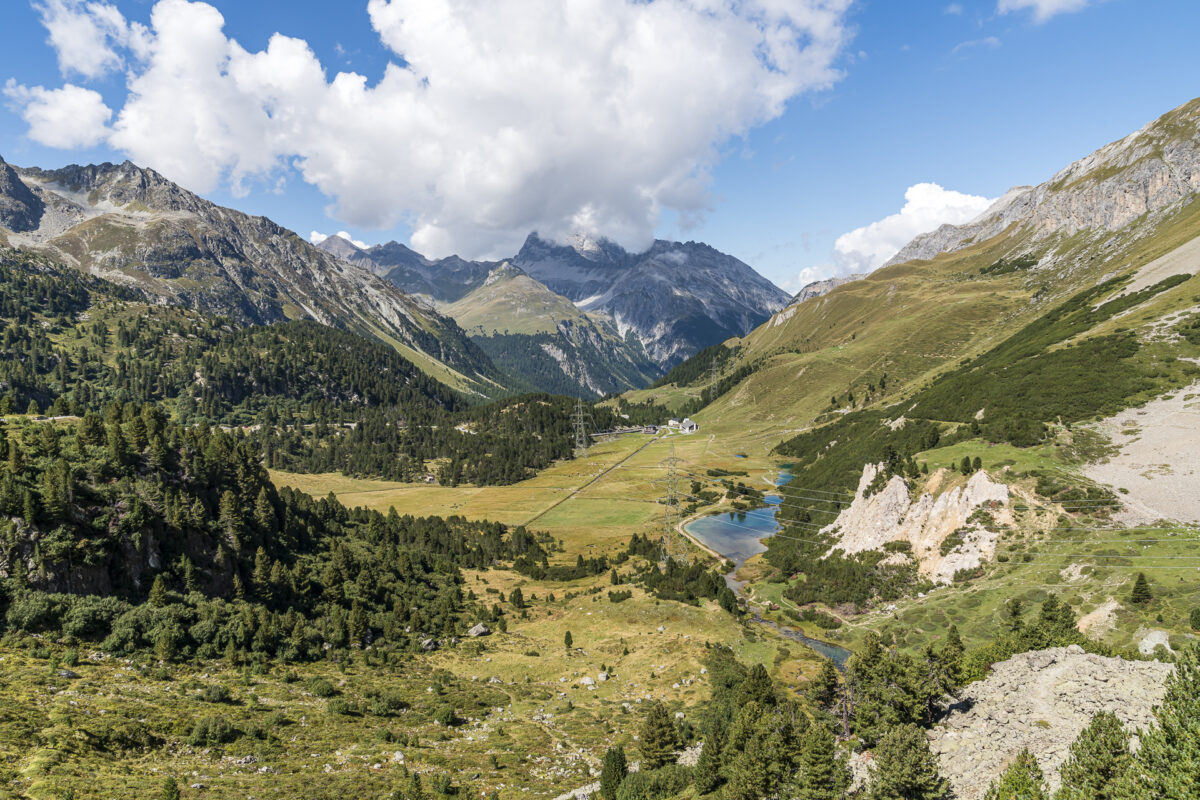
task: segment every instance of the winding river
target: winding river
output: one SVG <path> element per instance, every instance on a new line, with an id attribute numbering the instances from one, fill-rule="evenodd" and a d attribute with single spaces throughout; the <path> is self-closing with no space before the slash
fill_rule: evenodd
<path id="1" fill-rule="evenodd" d="M 726 582 L 740 595 L 744 584 L 734 578 L 734 573 L 750 558 L 766 551 L 764 540 L 781 530 L 776 517 L 782 498 L 777 495 L 768 495 L 765 499 L 766 505 L 746 511 L 724 513 L 701 517 L 686 524 L 684 528 L 688 534 L 700 543 L 733 563 L 735 568 L 725 576 Z M 786 638 L 803 643 L 834 662 L 840 669 L 851 652 L 836 645 L 808 637 L 793 628 L 780 626 L 755 614 L 754 621 L 772 627 Z M 776 482 L 777 487 L 787 484 L 793 476 L 783 469 Z"/>

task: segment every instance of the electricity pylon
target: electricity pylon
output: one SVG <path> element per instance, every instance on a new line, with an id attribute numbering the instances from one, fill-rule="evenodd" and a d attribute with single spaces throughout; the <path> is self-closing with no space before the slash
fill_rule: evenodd
<path id="1" fill-rule="evenodd" d="M 589 440 L 592 424 L 591 416 L 584 406 L 581 398 L 577 398 L 577 402 L 572 415 L 575 437 L 575 453 L 577 458 L 586 456 L 589 444 Z"/>
<path id="2" fill-rule="evenodd" d="M 678 476 L 677 466 L 681 460 L 676 456 L 674 444 L 672 442 L 669 455 L 662 463 L 666 470 L 665 482 L 666 486 L 666 495 L 663 501 L 664 507 L 662 545 L 664 560 L 687 566 L 690 562 L 687 544 L 678 528 L 680 522 Z"/>
<path id="3" fill-rule="evenodd" d="M 717 385 L 719 381 L 721 369 L 718 361 L 714 359 L 710 364 L 708 380 L 708 384 L 711 394 L 715 397 Z"/>

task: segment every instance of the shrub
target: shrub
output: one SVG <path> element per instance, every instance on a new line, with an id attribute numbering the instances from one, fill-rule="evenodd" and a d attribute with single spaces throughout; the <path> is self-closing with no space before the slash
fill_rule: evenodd
<path id="1" fill-rule="evenodd" d="M 194 746 L 213 746 L 232 741 L 238 737 L 238 731 L 226 718 L 218 716 L 209 716 L 197 720 L 189 737 L 188 744 Z"/>
<path id="2" fill-rule="evenodd" d="M 692 785 L 693 773 L 692 768 L 676 765 L 669 765 L 653 770 L 628 774 L 616 790 L 616 800 L 658 800 L 678 794 Z"/>
<path id="3" fill-rule="evenodd" d="M 308 689 L 315 696 L 323 698 L 330 698 L 338 694 L 337 690 L 329 680 L 322 678 L 313 678 L 308 683 Z"/>
<path id="4" fill-rule="evenodd" d="M 458 717 L 457 713 L 453 707 L 447 704 L 438 708 L 433 717 L 433 721 L 447 727 L 452 727 L 462 723 L 462 719 Z"/>
<path id="5" fill-rule="evenodd" d="M 332 714 L 348 716 L 355 716 L 359 714 L 360 710 L 357 703 L 347 698 L 341 697 L 333 697 L 327 701 L 327 711 Z"/>
<path id="6" fill-rule="evenodd" d="M 371 699 L 369 706 L 369 713 L 375 716 L 390 716 L 409 707 L 408 702 L 401 697 L 398 692 L 391 691 L 381 693 Z"/>
<path id="7" fill-rule="evenodd" d="M 229 703 L 233 700 L 231 694 L 228 688 L 220 684 L 212 684 L 207 686 L 201 691 L 199 696 L 204 702 L 213 703 Z"/>

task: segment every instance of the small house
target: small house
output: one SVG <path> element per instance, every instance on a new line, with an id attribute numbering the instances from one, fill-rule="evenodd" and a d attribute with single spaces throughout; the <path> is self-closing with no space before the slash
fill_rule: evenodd
<path id="1" fill-rule="evenodd" d="M 698 429 L 698 424 L 686 417 L 679 425 L 681 433 L 686 434 L 695 433 Z"/>
<path id="2" fill-rule="evenodd" d="M 672 418 L 668 420 L 667 427 L 674 429 L 678 429 L 681 424 L 679 419 Z"/>

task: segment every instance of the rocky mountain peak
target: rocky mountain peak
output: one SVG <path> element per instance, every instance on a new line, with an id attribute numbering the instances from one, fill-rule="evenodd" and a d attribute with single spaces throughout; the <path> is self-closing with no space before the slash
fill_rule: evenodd
<path id="1" fill-rule="evenodd" d="M 124 208 L 133 205 L 147 211 L 204 213 L 216 208 L 215 205 L 184 189 L 152 169 L 138 166 L 127 160 L 120 164 L 69 165 L 58 169 L 23 168 L 19 171 L 22 178 L 35 185 L 65 196 L 84 206 L 106 205 L 115 208 Z"/>
<path id="2" fill-rule="evenodd" d="M 604 238 L 597 238 L 584 234 L 575 234 L 569 237 L 567 243 L 561 244 L 542 238 L 536 231 L 529 234 L 514 261 L 520 263 L 553 259 L 581 265 L 623 266 L 629 261 L 630 254 L 619 245 Z"/>
<path id="3" fill-rule="evenodd" d="M 15 232 L 25 232 L 37 229 L 45 208 L 43 201 L 33 193 L 9 164 L 0 157 L 0 226 Z"/>
<path id="4" fill-rule="evenodd" d="M 1103 235 L 1119 231 L 1144 218 L 1153 221 L 1179 208 L 1200 190 L 1200 97 L 1167 113 L 1134 133 L 1107 145 L 1066 167 L 1037 187 L 1013 189 L 975 220 L 962 226 L 945 225 L 933 232 L 918 236 L 884 265 L 896 264 L 915 259 L 929 259 L 990 238 L 1012 228 L 1026 232 L 1035 242 L 1056 235 L 1071 236 L 1081 232 Z"/>
<path id="5" fill-rule="evenodd" d="M 328 236 L 315 246 L 339 258 L 351 260 L 356 256 L 364 251 L 348 239 L 338 234 Z"/>

